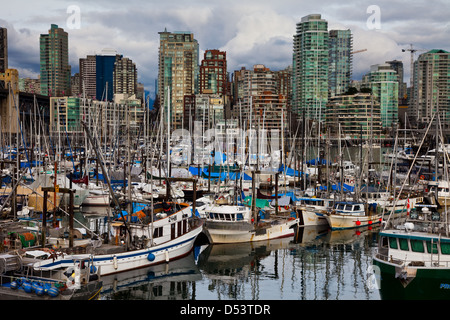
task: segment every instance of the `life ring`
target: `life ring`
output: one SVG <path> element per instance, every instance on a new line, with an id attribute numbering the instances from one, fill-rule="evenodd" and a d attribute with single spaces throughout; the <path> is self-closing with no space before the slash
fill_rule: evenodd
<path id="1" fill-rule="evenodd" d="M 270 182 L 272 180 L 269 178 L 268 177 L 267 182 Z"/>
<path id="2" fill-rule="evenodd" d="M 285 210 L 289 210 L 289 206 L 285 206 L 284 208 Z"/>
<path id="3" fill-rule="evenodd" d="M 423 176 L 422 174 L 420 177 L 420 180 L 424 180 L 425 178 L 424 174 Z"/>

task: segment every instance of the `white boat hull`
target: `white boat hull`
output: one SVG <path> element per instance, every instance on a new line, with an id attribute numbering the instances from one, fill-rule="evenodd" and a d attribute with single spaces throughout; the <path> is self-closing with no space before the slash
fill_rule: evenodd
<path id="1" fill-rule="evenodd" d="M 262 226 L 256 228 L 251 224 L 243 222 L 244 223 L 230 223 L 227 227 L 225 223 L 221 222 L 207 221 L 205 225 L 205 232 L 212 244 L 227 243 L 233 243 L 252 242 L 268 240 L 295 236 L 294 235 L 295 231 L 293 227 L 299 223 L 299 219 L 293 219 L 268 226 Z"/>
<path id="2" fill-rule="evenodd" d="M 339 214 L 328 214 L 326 218 L 332 230 L 341 229 L 347 229 L 368 226 L 380 223 L 380 215 L 374 214 L 376 215 L 367 215 L 361 216 L 363 215 Z"/>
<path id="3" fill-rule="evenodd" d="M 86 197 L 82 204 L 82 206 L 109 206 L 110 204 L 110 202 L 109 195 L 90 195 Z"/>
<path id="4" fill-rule="evenodd" d="M 323 213 L 319 211 L 310 210 L 306 209 L 307 210 L 303 209 L 301 212 L 303 220 L 303 225 L 306 226 L 312 226 L 327 225 L 328 223 L 327 219 L 326 218 L 326 213 Z"/>
<path id="5" fill-rule="evenodd" d="M 92 257 L 93 265 L 98 269 L 98 273 L 102 276 L 133 270 L 171 261 L 182 257 L 188 254 L 193 248 L 194 242 L 196 238 L 202 231 L 202 227 L 200 226 L 178 238 L 162 244 L 140 250 L 127 251 L 119 253 L 95 255 L 87 254 L 77 254 L 59 257 L 53 261 L 53 259 L 44 260 L 34 265 L 35 270 L 53 270 L 68 267 L 73 265 L 73 259 L 86 258 Z"/>

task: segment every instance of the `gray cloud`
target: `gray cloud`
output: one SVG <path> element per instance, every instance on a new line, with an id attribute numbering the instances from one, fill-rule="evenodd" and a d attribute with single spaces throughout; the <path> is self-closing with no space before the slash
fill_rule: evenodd
<path id="1" fill-rule="evenodd" d="M 354 50 L 366 48 L 367 52 L 354 55 L 354 78 L 359 79 L 372 65 L 393 59 L 403 60 L 405 67 L 405 76 L 409 78 L 409 55 L 400 51 L 411 43 L 416 47 L 426 49 L 439 48 L 450 51 L 448 39 L 450 28 L 447 15 L 450 10 L 450 3 L 446 1 L 394 1 L 390 0 L 338 2 L 334 0 L 327 0 L 317 3 L 309 1 L 287 0 L 270 1 L 266 0 L 188 1 L 177 0 L 155 1 L 122 0 L 72 1 L 46 0 L 40 2 L 39 6 L 29 1 L 21 0 L 3 4 L 4 19 L 0 24 L 8 26 L 10 66 L 18 68 L 21 74 L 39 74 L 39 34 L 47 32 L 51 23 L 56 23 L 69 32 L 69 53 L 73 72 L 78 71 L 78 58 L 98 52 L 103 48 L 112 48 L 129 57 L 137 64 L 139 80 L 148 88 L 153 88 L 157 76 L 159 37 L 158 33 L 166 28 L 170 31 L 192 31 L 199 43 L 201 52 L 207 49 L 219 49 L 227 51 L 228 71 L 232 72 L 243 66 L 250 68 L 255 64 L 263 64 L 274 70 L 282 69 L 292 64 L 292 40 L 298 23 L 302 17 L 312 13 L 321 13 L 323 18 L 329 20 L 329 27 L 350 28 L 354 34 Z M 381 15 L 381 30 L 369 30 L 367 26 L 367 7 L 374 4 L 379 6 Z M 79 5 L 81 12 L 81 28 L 69 30 L 66 25 L 68 5 Z"/>

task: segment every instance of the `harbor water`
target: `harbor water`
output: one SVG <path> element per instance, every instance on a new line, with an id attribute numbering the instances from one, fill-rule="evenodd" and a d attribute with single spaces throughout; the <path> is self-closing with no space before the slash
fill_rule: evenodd
<path id="1" fill-rule="evenodd" d="M 169 263 L 103 278 L 104 286 L 100 296 L 100 300 L 252 300 L 381 300 L 372 268 L 372 257 L 376 248 L 378 229 L 369 227 L 337 231 L 332 231 L 325 227 L 300 227 L 298 234 L 293 238 L 230 245 L 224 244 L 197 246 L 189 256 Z"/>

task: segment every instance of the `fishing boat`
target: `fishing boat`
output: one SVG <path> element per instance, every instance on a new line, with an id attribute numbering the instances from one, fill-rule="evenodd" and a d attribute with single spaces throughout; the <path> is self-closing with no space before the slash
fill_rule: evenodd
<path id="1" fill-rule="evenodd" d="M 373 225 L 381 222 L 380 215 L 367 210 L 366 212 L 364 203 L 360 202 L 348 201 L 338 201 L 333 205 L 332 209 L 327 212 L 326 218 L 332 230 L 340 229 L 357 228 L 359 227 Z"/>
<path id="2" fill-rule="evenodd" d="M 326 216 L 328 211 L 331 207 L 334 200 L 330 199 L 319 198 L 309 197 L 303 197 L 296 200 L 295 206 L 298 213 L 300 220 L 300 225 L 308 226 L 317 225 L 327 225 L 328 223 Z"/>
<path id="3" fill-rule="evenodd" d="M 377 252 L 373 258 L 374 270 L 379 279 L 378 284 L 382 299 L 450 299 L 450 242 L 448 218 L 448 211 L 438 210 L 437 204 L 416 204 L 407 219 L 400 223 L 383 223 L 383 227 L 379 234 L 379 239 Z"/>
<path id="4" fill-rule="evenodd" d="M 190 205 L 183 203 L 163 203 L 155 206 L 153 216 L 145 209 L 123 219 L 116 219 L 111 225 L 114 236 L 110 242 L 99 245 L 80 247 L 81 253 L 65 254 L 57 255 L 57 259 L 48 259 L 40 261 L 34 264 L 34 269 L 45 271 L 53 270 L 68 266 L 72 259 L 92 257 L 92 262 L 102 276 L 137 269 L 178 259 L 188 254 L 193 248 L 194 241 L 202 231 L 202 221 L 192 215 L 192 209 Z M 169 209 L 163 208 L 163 204 Z M 125 220 L 136 221 L 131 222 Z"/>
<path id="5" fill-rule="evenodd" d="M 256 218 L 250 207 L 241 205 L 212 205 L 205 210 L 205 214 L 206 218 L 204 227 L 206 236 L 212 244 L 223 243 L 230 243 L 253 242 L 294 236 L 294 226 L 298 225 L 299 219 L 294 217 L 270 215 L 268 217 L 259 215 Z"/>

